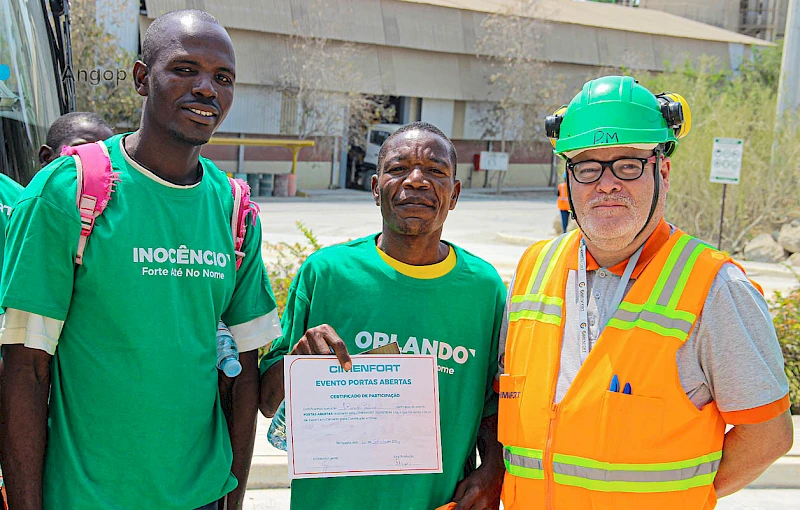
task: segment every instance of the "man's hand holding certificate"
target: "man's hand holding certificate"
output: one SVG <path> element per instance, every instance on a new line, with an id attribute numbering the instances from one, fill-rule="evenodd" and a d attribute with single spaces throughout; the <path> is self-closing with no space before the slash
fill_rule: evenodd
<path id="1" fill-rule="evenodd" d="M 286 356 L 284 361 L 288 458 L 290 478 L 438 473 L 442 471 L 437 362 L 433 355 L 372 355 L 352 358 L 352 370 L 345 371 L 334 356 Z"/>

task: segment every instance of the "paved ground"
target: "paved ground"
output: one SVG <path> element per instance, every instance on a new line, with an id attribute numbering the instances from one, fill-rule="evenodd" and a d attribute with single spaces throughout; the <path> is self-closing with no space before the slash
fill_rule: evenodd
<path id="1" fill-rule="evenodd" d="M 445 224 L 443 237 L 492 263 L 506 281 L 510 278 L 522 253 L 531 242 L 554 237 L 553 223 L 557 216 L 554 197 L 549 193 L 529 193 L 527 197 L 499 197 L 471 192 L 463 194 L 455 210 L 451 212 Z M 294 224 L 300 220 L 315 233 L 324 246 L 357 238 L 379 231 L 381 226 L 380 210 L 373 204 L 371 195 L 364 192 L 348 190 L 324 193 L 310 198 L 273 199 L 261 203 L 264 240 L 271 242 L 302 242 L 303 237 Z M 787 290 L 798 282 L 791 272 L 777 264 L 746 264 L 750 275 L 760 282 L 769 296 L 775 290 Z"/>
<path id="2" fill-rule="evenodd" d="M 721 499 L 717 506 L 717 510 L 800 510 L 800 489 L 792 490 L 746 489 L 731 496 Z M 247 491 L 244 510 L 289 510 L 290 493 L 289 489 L 274 489 L 272 490 L 265 490 Z"/>

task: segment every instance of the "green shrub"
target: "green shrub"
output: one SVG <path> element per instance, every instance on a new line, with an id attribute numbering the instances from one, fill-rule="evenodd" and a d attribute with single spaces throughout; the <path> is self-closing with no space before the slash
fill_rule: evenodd
<path id="1" fill-rule="evenodd" d="M 303 222 L 297 221 L 296 226 L 304 236 L 304 241 L 291 244 L 284 242 L 274 243 L 264 242 L 264 247 L 268 253 L 274 254 L 274 260 L 270 259 L 265 264 L 275 296 L 279 315 L 282 316 L 285 307 L 289 288 L 293 279 L 300 267 L 309 255 L 322 247 L 311 230 L 304 226 Z"/>
<path id="2" fill-rule="evenodd" d="M 792 414 L 800 414 L 800 286 L 786 294 L 777 291 L 770 304 L 774 314 L 773 319 L 777 334 L 784 358 L 786 374 L 789 380 L 789 389 Z"/>
<path id="3" fill-rule="evenodd" d="M 304 237 L 304 241 L 291 244 L 285 242 L 271 243 L 264 241 L 263 246 L 266 252 L 270 256 L 265 263 L 276 302 L 279 316 L 283 316 L 290 286 L 299 268 L 310 254 L 322 247 L 313 232 L 301 222 L 297 220 L 296 225 Z M 260 352 L 261 356 L 265 352 Z"/>
<path id="4" fill-rule="evenodd" d="M 775 61 L 780 62 L 780 45 L 760 50 L 754 60 L 746 62 L 738 74 L 720 69 L 718 61 L 710 58 L 659 74 L 636 73 L 642 83 L 655 93 L 665 90 L 683 94 L 691 107 L 693 119 L 691 131 L 681 142 L 673 158 L 669 196 L 666 206 L 666 219 L 691 234 L 716 244 L 719 228 L 722 185 L 709 182 L 712 148 L 715 136 L 744 139 L 744 148 L 740 185 L 727 186 L 722 249 L 735 253 L 740 251 L 749 239 L 760 233 L 770 233 L 792 218 L 800 217 L 800 207 L 797 198 L 800 192 L 800 131 L 792 128 L 800 119 L 797 115 L 776 120 L 777 84 Z"/>

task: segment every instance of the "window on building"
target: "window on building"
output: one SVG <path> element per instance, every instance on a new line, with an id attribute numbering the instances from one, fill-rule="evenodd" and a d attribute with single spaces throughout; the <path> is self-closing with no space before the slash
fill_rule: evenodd
<path id="1" fill-rule="evenodd" d="M 391 133 L 387 131 L 375 130 L 371 132 L 370 139 L 370 143 L 381 146 L 385 140 L 389 137 Z"/>

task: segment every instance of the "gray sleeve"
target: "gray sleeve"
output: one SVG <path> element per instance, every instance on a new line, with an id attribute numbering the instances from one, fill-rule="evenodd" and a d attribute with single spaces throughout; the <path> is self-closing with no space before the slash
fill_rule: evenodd
<path id="1" fill-rule="evenodd" d="M 696 327 L 696 331 L 687 342 L 684 358 L 691 354 L 699 365 L 698 378 L 704 387 L 700 392 L 708 391 L 722 413 L 751 409 L 775 402 L 788 393 L 788 381 L 783 369 L 783 358 L 766 301 L 739 268 L 732 264 L 724 264 L 713 283 Z M 681 381 L 691 398 L 692 394 L 686 387 L 686 378 L 691 376 L 691 369 L 681 357 L 681 348 L 678 359 Z M 682 368 L 689 368 L 684 375 Z"/>
<path id="2" fill-rule="evenodd" d="M 506 343 L 506 339 L 508 331 L 508 323 L 509 311 L 516 274 L 514 273 L 508 287 L 507 297 L 499 334 L 498 357 L 498 365 L 497 378 L 504 373 L 504 358 Z"/>

